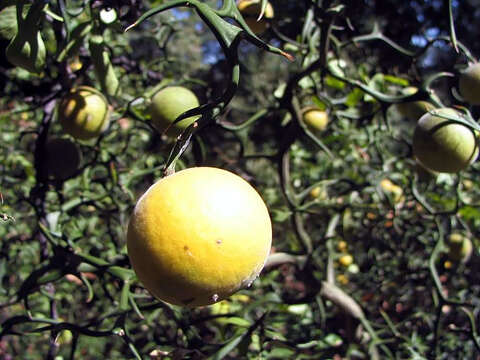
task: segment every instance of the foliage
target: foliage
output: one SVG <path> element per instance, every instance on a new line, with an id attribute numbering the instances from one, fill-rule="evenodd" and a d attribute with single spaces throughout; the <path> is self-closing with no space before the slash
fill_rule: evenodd
<path id="1" fill-rule="evenodd" d="M 448 120 L 478 131 L 478 107 L 469 105 L 457 92 L 457 77 L 478 55 L 478 1 L 427 1 L 271 0 L 275 13 L 266 32 L 257 36 L 249 29 L 232 0 L 217 1 L 181 0 L 38 1 L 8 0 L 0 3 L 0 82 L 5 94 L 0 100 L 1 147 L 0 208 L 0 357 L 7 359 L 99 359 L 143 358 L 162 359 L 391 359 L 474 358 L 480 351 L 477 329 L 480 289 L 476 280 L 479 264 L 480 193 L 477 184 L 478 163 L 457 174 L 435 174 L 419 167 L 412 155 L 412 137 L 415 123 L 401 116 L 396 105 L 425 100 L 438 107 L 455 107 L 461 112 Z M 125 244 L 126 225 L 136 200 L 151 184 L 169 172 L 199 165 L 217 166 L 239 174 L 256 188 L 267 203 L 273 221 L 274 247 L 265 268 L 253 286 L 209 307 L 190 310 L 160 302 L 147 293 L 131 269 Z M 85 85 L 104 91 L 111 108 L 109 127 L 91 141 L 75 140 L 64 133 L 56 115 L 56 103 L 75 86 Z M 148 110 L 151 96 L 167 85 L 185 86 L 197 94 L 201 106 L 181 114 L 176 121 L 192 116 L 201 116 L 176 139 L 170 139 L 153 128 Z M 80 166 L 66 179 L 50 177 L 44 148 L 50 137 L 74 140 L 82 154 Z M 445 238 L 456 231 L 472 239 L 474 251 L 468 262 L 451 263 Z M 302 120 L 302 108 L 314 106 L 328 112 L 329 123 L 323 132 L 313 133 Z M 412 95 L 403 92 L 408 85 L 420 89 Z"/>

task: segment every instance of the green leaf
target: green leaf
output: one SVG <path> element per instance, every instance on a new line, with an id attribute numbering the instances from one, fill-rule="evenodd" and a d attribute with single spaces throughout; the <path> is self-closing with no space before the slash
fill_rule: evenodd
<path id="1" fill-rule="evenodd" d="M 349 107 L 355 107 L 363 97 L 365 93 L 361 90 L 357 88 L 356 87 L 353 91 L 348 94 L 347 99 L 345 104 Z"/>

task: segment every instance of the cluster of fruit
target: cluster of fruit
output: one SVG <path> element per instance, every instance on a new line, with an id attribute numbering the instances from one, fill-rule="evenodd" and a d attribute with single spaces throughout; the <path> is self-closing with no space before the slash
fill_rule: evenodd
<path id="1" fill-rule="evenodd" d="M 271 223 L 268 211 L 261 197 L 250 184 L 235 174 L 218 168 L 198 167 L 184 170 L 159 180 L 148 189 L 136 205 L 128 227 L 127 242 L 129 256 L 135 272 L 146 288 L 158 298 L 173 304 L 188 306 L 196 306 L 214 303 L 251 284 L 260 272 L 270 251 L 272 234 Z M 86 141 L 100 136 L 109 124 L 109 106 L 104 96 L 94 88 L 81 86 L 71 90 L 58 104 L 57 116 L 63 130 L 77 140 Z M 184 112 L 200 105 L 193 91 L 179 86 L 169 86 L 155 93 L 151 100 L 149 110 L 153 127 L 170 137 L 176 137 L 199 117 L 194 116 L 174 124 L 175 119 Z M 65 179 L 74 175 L 81 161 L 81 154 L 75 142 L 65 138 L 55 138 L 47 142 L 46 157 L 51 175 L 60 179 Z M 59 152 L 63 154 L 61 163 L 57 161 Z"/>
<path id="2" fill-rule="evenodd" d="M 198 167 L 184 170 L 168 176 L 153 184 L 137 202 L 129 223 L 127 237 L 128 254 L 133 268 L 141 282 L 155 297 L 173 304 L 185 306 L 198 306 L 216 303 L 242 288 L 250 286 L 263 268 L 271 248 L 272 228 L 268 211 L 263 200 L 251 185 L 235 174 L 218 168 Z M 57 117 L 64 131 L 77 140 L 86 141 L 99 137 L 109 124 L 109 104 L 101 92 L 89 86 L 80 86 L 71 90 L 60 102 L 57 108 Z M 152 126 L 167 137 L 175 138 L 200 117 L 195 116 L 174 122 L 182 113 L 199 106 L 199 101 L 193 92 L 182 86 L 168 86 L 156 92 L 150 100 L 149 112 Z M 81 163 L 81 153 L 75 142 L 65 138 L 53 138 L 46 143 L 45 156 L 50 176 L 59 180 L 65 180 L 75 175 Z M 268 3 L 262 20 L 257 19 L 262 7 L 258 1 L 244 0 L 239 2 L 238 8 L 255 34 L 263 33 L 268 28 L 268 19 L 273 18 L 273 8 Z M 326 127 L 326 116 L 313 110 L 305 112 L 305 123 L 314 127 Z M 62 161 L 57 161 L 59 152 L 63 154 Z"/>

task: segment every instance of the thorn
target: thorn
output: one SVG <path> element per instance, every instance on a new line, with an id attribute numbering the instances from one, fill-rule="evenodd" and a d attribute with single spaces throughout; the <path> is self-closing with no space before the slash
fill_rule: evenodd
<path id="1" fill-rule="evenodd" d="M 135 27 L 138 23 L 136 22 L 132 24 L 127 27 L 124 31 L 125 32 L 129 31 L 131 28 Z"/>
<path id="2" fill-rule="evenodd" d="M 286 52 L 282 51 L 280 52 L 282 56 L 286 57 L 288 60 L 293 62 L 294 60 L 295 62 L 295 57 L 292 55 Z"/>

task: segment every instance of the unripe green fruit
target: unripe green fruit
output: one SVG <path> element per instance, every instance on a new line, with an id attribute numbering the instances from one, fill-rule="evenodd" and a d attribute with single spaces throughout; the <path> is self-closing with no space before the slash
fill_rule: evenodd
<path id="1" fill-rule="evenodd" d="M 459 81 L 459 90 L 460 94 L 464 99 L 467 102 L 473 105 L 480 105 L 480 63 L 475 63 L 467 68 L 460 74 Z"/>
<path id="2" fill-rule="evenodd" d="M 274 11 L 272 6 L 268 1 L 263 17 L 258 22 L 257 20 L 259 15 L 261 11 L 261 0 L 240 0 L 237 5 L 240 12 L 244 18 L 247 24 L 254 34 L 260 34 L 264 32 L 269 27 L 268 20 L 274 17 Z"/>
<path id="3" fill-rule="evenodd" d="M 321 131 L 325 130 L 327 126 L 329 121 L 327 112 L 314 107 L 304 109 L 302 112 L 304 122 L 310 130 L 315 132 L 317 131 Z"/>
<path id="4" fill-rule="evenodd" d="M 418 160 L 426 167 L 434 171 L 451 173 L 455 173 L 466 168 L 478 157 L 478 148 L 474 132 L 469 128 L 459 123 L 428 113 L 420 118 L 415 129 L 413 137 L 413 151 Z M 438 115 L 451 117 L 459 114 L 453 109 L 445 108 L 435 110 Z"/>
<path id="5" fill-rule="evenodd" d="M 158 131 L 162 133 L 166 131 L 166 135 L 170 137 L 177 137 L 191 124 L 197 120 L 200 116 L 194 116 L 184 119 L 179 122 L 172 125 L 179 115 L 189 110 L 199 106 L 199 102 L 195 94 L 188 89 L 180 86 L 170 86 L 158 91 L 152 98 L 150 106 L 150 114 L 154 126 Z"/>
<path id="6" fill-rule="evenodd" d="M 100 135 L 103 130 L 108 126 L 109 118 L 109 113 L 107 100 L 100 92 L 93 88 L 85 86 L 80 86 L 70 91 L 61 101 L 58 107 L 58 118 L 65 132 L 78 139 L 82 140 L 86 140 L 94 138 Z"/>
<path id="7" fill-rule="evenodd" d="M 473 247 L 471 240 L 467 237 L 457 233 L 452 233 L 448 238 L 448 256 L 451 260 L 459 262 L 464 262 L 464 263 L 468 261 L 472 253 Z"/>
<path id="8" fill-rule="evenodd" d="M 434 109 L 435 107 L 434 105 L 426 101 L 420 100 L 422 101 L 416 101 L 408 102 L 397 104 L 397 108 L 400 114 L 407 118 L 409 120 L 414 121 L 418 121 L 420 118 L 422 116 L 429 111 Z M 415 87 L 406 87 L 402 92 L 403 95 L 412 95 L 414 94 L 419 90 Z"/>
<path id="9" fill-rule="evenodd" d="M 73 175 L 79 167 L 82 157 L 80 150 L 75 143 L 67 139 L 61 138 L 55 138 L 50 140 L 46 144 L 46 152 L 45 150 L 46 163 L 49 176 L 61 180 L 65 179 Z"/>

